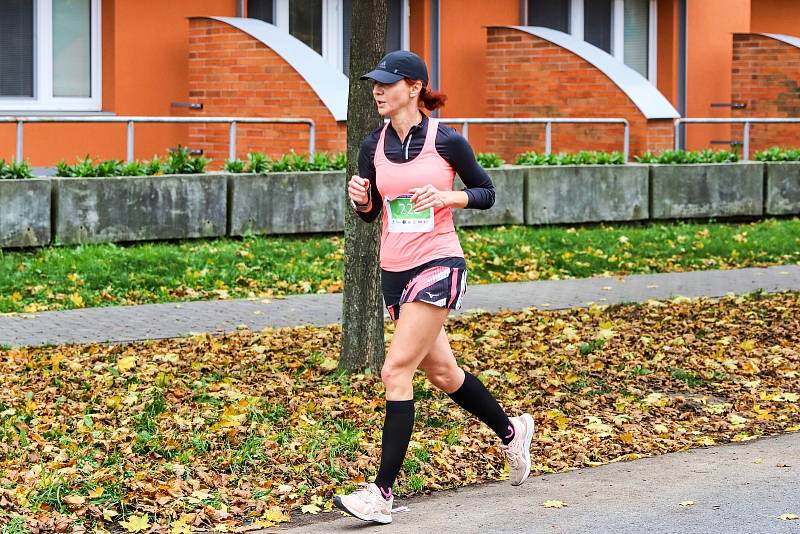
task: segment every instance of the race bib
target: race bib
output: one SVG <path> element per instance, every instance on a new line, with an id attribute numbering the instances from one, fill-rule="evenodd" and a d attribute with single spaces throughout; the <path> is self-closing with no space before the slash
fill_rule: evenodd
<path id="1" fill-rule="evenodd" d="M 402 232 L 429 232 L 433 230 L 434 224 L 433 208 L 429 208 L 420 212 L 415 212 L 411 199 L 412 195 L 406 194 L 398 197 L 392 200 L 386 199 L 386 206 L 388 218 L 388 231 L 393 233 Z"/>

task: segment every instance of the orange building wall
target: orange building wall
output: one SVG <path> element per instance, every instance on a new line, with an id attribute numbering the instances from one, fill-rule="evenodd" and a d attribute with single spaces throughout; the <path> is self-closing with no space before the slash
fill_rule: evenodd
<path id="1" fill-rule="evenodd" d="M 487 117 L 487 26 L 498 25 L 520 25 L 519 0 L 496 0 L 489 2 L 482 0 L 465 0 L 457 2 L 440 1 L 440 89 L 448 95 L 447 105 L 440 111 L 440 117 Z M 469 140 L 476 152 L 486 150 L 486 126 L 472 125 L 469 128 Z M 514 128 L 508 126 L 501 128 Z"/>
<path id="2" fill-rule="evenodd" d="M 751 0 L 751 22 L 750 31 L 761 33 L 776 33 L 796 36 L 800 36 L 800 2 L 797 0 Z"/>
<path id="3" fill-rule="evenodd" d="M 678 7 L 677 0 L 659 0 L 657 4 L 656 56 L 656 85 L 658 89 L 670 102 L 678 110 L 678 39 L 679 35 L 678 28 Z"/>
<path id="4" fill-rule="evenodd" d="M 103 111 L 119 115 L 187 115 L 188 111 L 170 108 L 170 102 L 188 102 L 188 17 L 196 15 L 235 16 L 237 0 L 103 0 L 101 9 L 102 21 Z M 51 165 L 61 158 L 72 162 L 76 156 L 89 154 L 94 157 L 124 159 L 126 155 L 125 124 L 27 124 L 24 131 L 25 158 L 37 166 Z M 188 143 L 188 125 L 136 125 L 135 157 L 139 159 L 149 158 L 156 154 L 166 154 L 166 148 Z M 14 125 L 0 125 L 0 158 L 10 159 L 16 150 Z M 58 114 L 71 115 L 70 111 Z"/>
<path id="5" fill-rule="evenodd" d="M 687 42 L 687 117 L 730 117 L 730 108 L 711 108 L 712 103 L 730 103 L 731 92 L 732 33 L 750 31 L 750 0 L 708 0 L 696 1 L 688 0 L 687 5 L 688 13 Z M 720 149 L 730 147 L 726 145 L 710 145 L 711 139 L 724 140 L 732 139 L 730 125 L 687 125 L 687 149 L 697 149 L 709 147 Z"/>

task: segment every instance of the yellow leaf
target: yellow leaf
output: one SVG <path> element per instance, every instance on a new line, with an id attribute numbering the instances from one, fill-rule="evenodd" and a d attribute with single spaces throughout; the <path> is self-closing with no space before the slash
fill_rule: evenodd
<path id="1" fill-rule="evenodd" d="M 136 356 L 130 356 L 119 359 L 117 363 L 117 367 L 120 371 L 125 372 L 131 369 L 136 366 Z"/>
<path id="2" fill-rule="evenodd" d="M 16 303 L 21 301 L 22 299 L 22 295 L 18 292 L 15 291 L 11 296 L 11 300 Z"/>
<path id="3" fill-rule="evenodd" d="M 316 514 L 320 512 L 321 508 L 315 504 L 306 504 L 308 505 L 303 505 L 301 508 L 301 512 L 305 514 Z"/>
<path id="4" fill-rule="evenodd" d="M 118 513 L 117 511 L 113 509 L 103 509 L 103 512 L 102 510 L 104 520 L 108 522 L 112 521 L 115 516 L 119 514 Z"/>
<path id="5" fill-rule="evenodd" d="M 93 498 L 91 499 L 97 498 L 103 495 L 104 493 L 104 487 L 100 486 L 98 486 L 88 494 L 89 498 Z"/>
<path id="6" fill-rule="evenodd" d="M 331 372 L 337 369 L 338 365 L 338 360 L 334 359 L 335 358 L 326 357 L 322 363 L 321 362 L 320 369 L 324 372 Z"/>
<path id="7" fill-rule="evenodd" d="M 271 507 L 262 514 L 262 518 L 272 523 L 278 523 L 288 521 L 288 517 L 280 508 L 276 507 Z"/>
<path id="8" fill-rule="evenodd" d="M 800 519 L 800 516 L 797 515 L 792 513 L 786 513 L 779 516 L 779 519 L 786 521 L 791 520 L 795 520 Z"/>
<path id="9" fill-rule="evenodd" d="M 139 532 L 150 529 L 149 519 L 149 515 L 145 514 L 141 516 L 131 515 L 128 521 L 120 521 L 119 524 L 129 532 Z"/>
<path id="10" fill-rule="evenodd" d="M 546 508 L 562 508 L 567 506 L 567 504 L 561 501 L 557 500 L 546 500 L 542 505 Z"/>
<path id="11" fill-rule="evenodd" d="M 786 392 L 784 393 L 780 393 L 773 396 L 772 399 L 773 401 L 792 402 L 796 402 L 800 399 L 800 395 L 793 393 Z"/>
<path id="12" fill-rule="evenodd" d="M 84 302 L 82 297 L 77 293 L 74 293 L 69 296 L 70 300 L 74 303 L 76 307 L 84 307 Z"/>
<path id="13" fill-rule="evenodd" d="M 752 350 L 755 346 L 755 341 L 753 340 L 747 340 L 740 343 L 740 348 L 747 351 Z"/>
<path id="14" fill-rule="evenodd" d="M 687 501 L 683 501 L 678 504 L 681 506 L 685 506 L 683 507 L 691 506 L 695 504 L 694 501 L 688 500 Z"/>
<path id="15" fill-rule="evenodd" d="M 665 434 L 669 432 L 669 431 L 668 427 L 662 424 L 655 424 L 653 427 L 654 431 L 660 434 Z"/>
<path id="16" fill-rule="evenodd" d="M 182 520 L 174 521 L 170 526 L 170 534 L 191 534 L 192 530 L 190 526 Z"/>

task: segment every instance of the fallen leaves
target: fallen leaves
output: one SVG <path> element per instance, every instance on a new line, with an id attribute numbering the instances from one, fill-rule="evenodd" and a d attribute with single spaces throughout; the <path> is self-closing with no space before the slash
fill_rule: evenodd
<path id="1" fill-rule="evenodd" d="M 543 501 L 542 506 L 546 508 L 562 508 L 567 506 L 568 505 L 564 502 L 559 500 L 548 500 L 544 502 Z"/>
<path id="2" fill-rule="evenodd" d="M 317 514 L 331 509 L 330 497 L 372 477 L 377 469 L 384 412 L 383 389 L 377 372 L 342 376 L 334 372 L 340 348 L 340 326 L 322 328 L 302 327 L 117 345 L 90 345 L 0 350 L 0 504 L 4 509 L 24 511 L 42 532 L 58 524 L 66 532 L 78 519 L 108 526 L 116 521 L 131 532 L 157 531 L 184 534 L 192 530 L 233 531 L 274 526 L 289 521 L 292 514 Z M 490 314 L 479 311 L 448 321 L 448 337 L 461 365 L 481 378 L 509 412 L 531 411 L 539 428 L 532 452 L 537 473 L 548 473 L 800 429 L 798 373 L 800 369 L 800 299 L 794 294 L 606 308 Z M 409 454 L 398 481 L 398 494 L 410 494 L 505 478 L 504 459 L 491 432 L 418 376 L 414 384 L 417 418 Z"/>
<path id="3" fill-rule="evenodd" d="M 800 516 L 797 515 L 792 513 L 786 513 L 779 516 L 779 519 L 786 521 L 792 520 L 796 520 L 800 519 Z"/>

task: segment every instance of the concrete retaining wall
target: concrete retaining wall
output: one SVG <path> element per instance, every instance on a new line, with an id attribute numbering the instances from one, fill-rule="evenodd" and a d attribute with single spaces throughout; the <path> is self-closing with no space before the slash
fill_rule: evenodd
<path id="1" fill-rule="evenodd" d="M 284 234 L 318 232 L 339 232 L 344 230 L 344 212 L 347 199 L 344 172 L 283 173 L 272 173 L 265 175 L 229 175 L 230 221 L 229 235 L 239 236 L 247 233 L 262 234 Z"/>
<path id="2" fill-rule="evenodd" d="M 47 245 L 51 239 L 51 198 L 52 182 L 48 179 L 25 179 L 23 180 L 0 180 L 0 247 L 29 247 Z"/>
<path id="3" fill-rule="evenodd" d="M 0 180 L 0 247 L 23 247 L 42 246 L 54 241 L 66 244 L 158 240 L 252 234 L 286 234 L 343 231 L 347 204 L 343 171 L 305 173 L 176 175 L 149 177 Z M 458 226 L 513 224 L 541 225 L 609 221 L 747 216 L 800 214 L 800 162 L 692 165 L 556 166 L 529 167 L 511 166 L 488 170 L 496 187 L 496 203 L 491 210 L 454 210 L 454 219 Z M 457 178 L 454 189 L 461 190 L 464 184 Z"/>
<path id="4" fill-rule="evenodd" d="M 492 179 L 495 189 L 495 205 L 488 210 L 469 209 L 459 210 L 453 210 L 453 215 L 456 226 L 468 226 L 518 224 L 524 224 L 524 213 L 523 204 L 525 179 L 528 167 L 512 166 L 486 170 Z M 465 187 L 460 178 L 456 177 L 453 190 L 460 190 Z"/>
<path id="5" fill-rule="evenodd" d="M 652 218 L 657 219 L 723 217 L 738 216 L 757 216 L 762 214 L 763 192 L 763 163 L 742 162 L 734 164 L 660 165 L 651 165 L 652 211 Z"/>
<path id="6" fill-rule="evenodd" d="M 766 214 L 773 215 L 800 214 L 800 162 L 771 162 L 766 164 L 767 187 L 766 198 Z"/>
<path id="7" fill-rule="evenodd" d="M 610 221 L 629 221 L 647 219 L 649 215 L 648 204 L 648 167 L 644 165 L 625 165 L 555 166 L 529 167 L 525 197 L 525 222 L 529 225 Z"/>
<path id="8" fill-rule="evenodd" d="M 172 239 L 222 236 L 226 234 L 227 175 L 217 174 L 200 175 L 179 175 L 111 178 L 53 178 L 56 195 L 55 239 L 63 243 L 90 243 Z"/>

